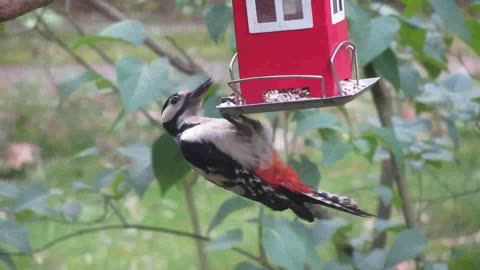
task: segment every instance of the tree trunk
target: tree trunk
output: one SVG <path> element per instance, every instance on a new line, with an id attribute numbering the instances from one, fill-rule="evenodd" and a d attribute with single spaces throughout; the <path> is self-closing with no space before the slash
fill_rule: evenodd
<path id="1" fill-rule="evenodd" d="M 15 18 L 24 14 L 45 6 L 51 3 L 54 0 L 0 0 L 0 22 L 4 22 Z"/>

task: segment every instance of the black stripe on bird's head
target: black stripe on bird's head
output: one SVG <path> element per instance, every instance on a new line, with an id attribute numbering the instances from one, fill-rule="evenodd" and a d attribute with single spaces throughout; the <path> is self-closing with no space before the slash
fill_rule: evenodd
<path id="1" fill-rule="evenodd" d="M 212 80 L 210 78 L 192 91 L 188 90 L 181 91 L 173 95 L 168 98 L 163 106 L 162 111 L 162 124 L 169 133 L 174 136 L 178 135 L 180 132 L 180 128 L 184 121 L 190 116 L 194 116 L 199 114 L 203 98 L 204 95 L 212 84 Z"/>

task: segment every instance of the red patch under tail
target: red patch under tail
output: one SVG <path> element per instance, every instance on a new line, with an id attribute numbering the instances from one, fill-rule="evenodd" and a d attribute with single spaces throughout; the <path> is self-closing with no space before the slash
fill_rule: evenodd
<path id="1" fill-rule="evenodd" d="M 282 161 L 278 153 L 274 151 L 272 159 L 271 164 L 267 165 L 255 171 L 256 174 L 270 185 L 275 188 L 280 186 L 286 188 L 291 191 L 298 193 L 312 193 L 312 189 L 303 183 L 295 171 L 295 170 L 290 167 Z"/>

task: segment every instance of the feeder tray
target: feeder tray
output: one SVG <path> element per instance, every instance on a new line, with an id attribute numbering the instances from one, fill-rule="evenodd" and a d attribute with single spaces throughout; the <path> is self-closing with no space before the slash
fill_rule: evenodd
<path id="1" fill-rule="evenodd" d="M 295 110 L 335 106 L 343 105 L 351 101 L 362 94 L 380 79 L 379 77 L 362 79 L 359 79 L 356 49 L 353 43 L 349 41 L 345 41 L 338 44 L 330 60 L 330 64 L 335 82 L 339 91 L 339 95 L 332 97 L 326 97 L 324 77 L 320 75 L 277 75 L 253 77 L 240 79 L 235 79 L 233 68 L 237 60 L 237 54 L 234 55 L 230 63 L 229 69 L 231 80 L 227 83 L 234 93 L 230 97 L 222 99 L 222 103 L 217 108 L 222 114 L 234 115 Z M 249 81 L 268 80 L 273 80 L 276 79 L 308 79 L 317 80 L 321 84 L 322 94 L 322 98 L 310 97 L 310 93 L 308 88 L 300 88 L 272 90 L 262 90 L 265 103 L 246 104 L 245 99 L 238 88 L 238 84 Z M 339 50 L 344 47 L 351 51 L 351 56 L 353 63 L 355 74 L 355 79 L 339 81 L 334 62 Z"/>

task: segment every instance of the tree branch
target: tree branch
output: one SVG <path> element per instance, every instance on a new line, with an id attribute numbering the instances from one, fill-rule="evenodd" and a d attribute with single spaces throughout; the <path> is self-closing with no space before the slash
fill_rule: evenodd
<path id="1" fill-rule="evenodd" d="M 421 202 L 424 203 L 434 203 L 441 202 L 452 199 L 455 199 L 466 196 L 474 195 L 478 193 L 480 193 L 480 187 L 477 188 L 472 190 L 462 191 L 464 192 L 455 193 L 451 194 L 451 195 L 425 199 L 421 198 Z M 420 199 L 416 200 L 419 201 L 420 201 Z"/>
<path id="2" fill-rule="evenodd" d="M 195 206 L 195 202 L 192 189 L 196 179 L 198 179 L 198 175 L 194 174 L 192 178 L 187 180 L 184 186 L 184 192 L 188 210 L 191 221 L 192 227 L 194 234 L 201 234 L 201 229 L 199 220 L 198 216 L 198 212 Z M 206 250 L 205 243 L 199 239 L 196 239 L 196 246 L 198 255 L 200 270 L 208 270 L 209 268 L 208 263 L 208 259 Z"/>
<path id="3" fill-rule="evenodd" d="M 260 204 L 259 213 L 258 233 L 258 240 L 259 256 L 260 260 L 264 262 L 264 263 L 268 263 L 268 261 L 265 250 L 263 244 L 263 222 L 264 210 L 264 206 Z"/>
<path id="4" fill-rule="evenodd" d="M 0 252 L 0 255 L 13 256 L 30 256 L 34 254 L 42 252 L 56 245 L 75 237 L 86 235 L 103 231 L 116 230 L 120 230 L 131 229 L 143 231 L 149 231 L 168 234 L 195 239 L 203 241 L 210 241 L 212 240 L 208 237 L 178 230 L 160 227 L 149 226 L 145 225 L 135 224 L 114 224 L 83 229 L 64 235 L 28 252 Z M 232 248 L 233 251 L 259 263 L 263 265 L 269 269 L 275 269 L 270 265 L 266 265 L 257 257 L 251 253 L 240 248 Z"/>
<path id="5" fill-rule="evenodd" d="M 402 206 L 405 222 L 409 228 L 415 228 L 415 216 L 408 193 L 407 182 L 405 175 L 401 171 L 392 153 L 390 152 L 390 158 L 382 162 L 381 184 L 392 189 L 394 180 L 397 186 L 400 196 L 403 201 Z M 372 94 L 375 105 L 382 127 L 394 130 L 392 118 L 393 118 L 393 104 L 390 92 L 384 84 L 381 82 L 372 86 Z M 387 206 L 383 205 L 383 203 L 379 198 L 379 206 L 377 210 L 377 217 L 384 219 L 389 219 L 391 214 L 391 205 Z M 377 248 L 383 248 L 385 244 L 385 233 L 380 233 L 375 240 L 372 249 Z M 364 71 L 367 77 L 379 77 L 372 64 L 368 64 L 365 68 Z"/>
<path id="6" fill-rule="evenodd" d="M 158 55 L 161 56 L 165 56 L 169 60 L 170 64 L 179 70 L 186 74 L 191 75 L 199 73 L 205 73 L 198 65 L 194 64 L 192 66 L 193 60 L 189 59 L 187 62 L 183 61 L 172 54 L 165 48 L 160 45 L 147 35 L 145 37 L 145 45 Z M 125 15 L 113 6 L 106 2 L 102 0 L 88 0 L 89 3 L 99 12 L 106 17 L 114 21 L 120 21 L 128 19 L 126 15 Z"/>
<path id="7" fill-rule="evenodd" d="M 51 3 L 54 0 L 0 0 L 0 22 L 4 22 L 15 18 L 39 8 L 43 7 Z"/>
<path id="8" fill-rule="evenodd" d="M 112 201 L 108 200 L 108 204 L 113 211 L 113 212 L 115 215 L 119 220 L 122 224 L 123 225 L 127 225 L 128 227 L 128 221 L 127 223 L 126 219 L 121 212 Z"/>

